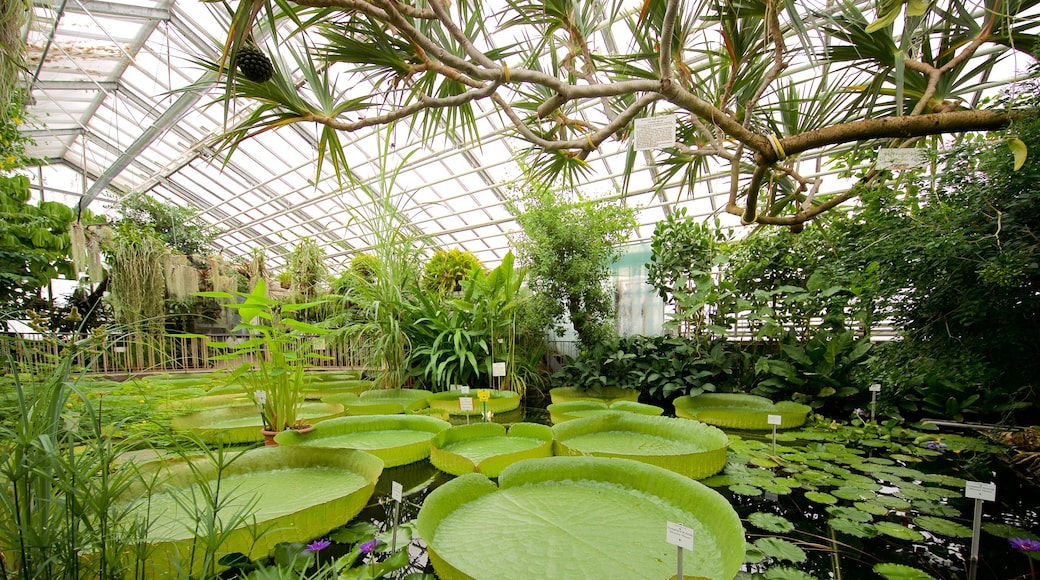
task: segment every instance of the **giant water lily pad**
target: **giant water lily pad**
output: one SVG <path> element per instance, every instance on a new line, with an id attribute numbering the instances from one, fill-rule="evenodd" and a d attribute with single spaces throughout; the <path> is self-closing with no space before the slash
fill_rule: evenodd
<path id="1" fill-rule="evenodd" d="M 451 427 L 450 423 L 436 418 L 418 415 L 368 415 L 366 416 L 342 417 L 323 422 L 307 433 L 288 431 L 279 434 L 274 439 L 281 445 L 355 449 L 369 452 L 383 460 L 387 468 L 423 460 L 430 455 L 430 440 L 438 433 Z"/>
<path id="2" fill-rule="evenodd" d="M 681 396 L 674 400 L 676 416 L 726 428 L 754 430 L 767 430 L 772 428 L 768 421 L 769 415 L 779 415 L 781 419 L 778 429 L 787 429 L 803 426 L 812 407 L 788 401 L 773 402 L 767 398 L 753 395 L 734 393 L 706 393 L 696 396 Z"/>
<path id="3" fill-rule="evenodd" d="M 548 457 L 553 455 L 553 434 L 548 426 L 530 423 L 514 423 L 508 428 L 496 423 L 479 423 L 477 424 L 456 426 L 437 434 L 431 441 L 430 461 L 437 468 L 454 475 L 476 472 L 482 473 L 489 477 L 498 477 L 502 470 L 521 459 Z"/>
<path id="4" fill-rule="evenodd" d="M 147 576 L 160 578 L 176 576 L 179 571 L 190 571 L 193 577 L 200 577 L 203 539 L 196 540 L 193 522 L 205 517 L 208 509 L 203 500 L 210 493 L 203 486 L 219 491 L 219 518 L 229 526 L 216 556 L 238 552 L 255 559 L 264 558 L 279 542 L 300 542 L 322 535 L 350 520 L 364 508 L 382 471 L 382 461 L 364 452 L 322 449 L 260 448 L 244 452 L 223 469 L 218 485 L 217 470 L 212 463 L 197 463 L 193 466 L 181 461 L 159 465 L 157 483 L 152 490 L 138 489 L 127 492 L 140 498 L 133 500 L 132 513 L 149 522 L 145 538 L 151 549 L 145 562 Z M 196 561 L 190 561 L 194 548 Z"/>
<path id="5" fill-rule="evenodd" d="M 304 375 L 304 384 L 333 381 L 358 380 L 362 378 L 362 372 L 358 370 L 343 370 L 331 371 L 309 370 Z"/>
<path id="6" fill-rule="evenodd" d="M 602 401 L 582 400 L 553 403 L 547 406 L 551 422 L 555 424 L 573 419 L 611 412 L 627 412 L 656 416 L 663 414 L 663 409 L 657 406 L 620 399 L 609 403 Z"/>
<path id="7" fill-rule="evenodd" d="M 612 386 L 606 386 L 596 389 L 587 389 L 576 387 L 557 387 L 550 390 L 550 396 L 553 404 L 572 401 L 587 400 L 601 401 L 609 404 L 618 400 L 638 401 L 639 391 L 635 389 L 623 388 Z"/>
<path id="8" fill-rule="evenodd" d="M 694 531 L 694 551 L 684 551 L 684 574 L 698 577 L 730 580 L 736 575 L 744 560 L 745 540 L 739 517 L 723 496 L 700 483 L 655 466 L 624 459 L 587 457 L 555 457 L 520 461 L 502 471 L 497 485 L 482 474 L 465 474 L 435 489 L 426 499 L 417 517 L 416 528 L 428 547 L 428 554 L 440 579 L 451 580 L 478 578 L 667 578 L 675 573 L 676 548 L 663 540 L 668 522 L 681 523 Z"/>
<path id="9" fill-rule="evenodd" d="M 649 416 L 627 413 L 612 413 L 567 421 L 552 427 L 555 439 L 554 452 L 558 455 L 587 455 L 628 458 L 660 466 L 695 479 L 706 478 L 724 469 L 729 440 L 725 433 L 714 427 L 683 419 Z"/>
<path id="10" fill-rule="evenodd" d="M 486 403 L 479 400 L 478 395 L 478 390 L 471 390 L 468 394 L 464 394 L 459 390 L 453 390 L 436 393 L 429 396 L 428 400 L 431 408 L 445 410 L 451 415 L 479 415 L 486 411 L 496 414 L 509 412 L 518 409 L 521 401 L 518 392 L 488 389 L 489 399 Z M 473 409 L 469 411 L 463 411 L 459 400 L 464 397 L 470 397 L 473 401 Z"/>
<path id="11" fill-rule="evenodd" d="M 414 413 L 429 406 L 427 399 L 431 393 L 425 390 L 417 389 L 376 389 L 363 392 L 359 394 L 351 393 L 343 393 L 325 396 L 322 400 L 328 402 L 342 404 L 344 408 L 344 413 L 349 416 L 358 415 L 389 414 Z"/>
<path id="12" fill-rule="evenodd" d="M 171 420 L 171 427 L 176 431 L 192 431 L 205 442 L 243 443 L 263 441 L 263 437 L 260 431 L 263 425 L 261 416 L 256 406 L 243 395 L 223 395 L 190 402 L 195 411 L 175 416 Z M 343 409 L 342 405 L 317 401 L 304 401 L 299 407 L 298 418 L 305 423 L 314 424 L 342 415 Z"/>

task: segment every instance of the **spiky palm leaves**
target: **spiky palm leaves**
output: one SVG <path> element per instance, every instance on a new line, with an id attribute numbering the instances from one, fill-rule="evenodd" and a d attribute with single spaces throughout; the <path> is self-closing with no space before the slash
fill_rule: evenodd
<path id="1" fill-rule="evenodd" d="M 408 120 L 428 140 L 441 136 L 449 143 L 480 140 L 478 103 L 494 109 L 528 147 L 528 165 L 544 182 L 556 177 L 580 178 L 589 169 L 587 158 L 601 148 L 624 151 L 635 119 L 663 112 L 679 112 L 678 144 L 646 155 L 643 162 L 659 166 L 662 186 L 692 191 L 692 185 L 711 173 L 731 195 L 725 210 L 759 223 L 799 224 L 839 203 L 812 194 L 820 187 L 813 176 L 803 176 L 799 153 L 819 160 L 858 146 L 913 146 L 916 137 L 1002 128 L 1012 119 L 1006 111 L 945 105 L 952 90 L 973 96 L 959 102 L 972 103 L 998 59 L 1015 50 L 1028 50 L 1040 31 L 1040 20 L 1030 16 L 1039 0 L 940 0 L 927 7 L 917 1 L 899 24 L 888 24 L 892 4 L 849 0 L 823 10 L 813 1 L 684 0 L 648 1 L 638 13 L 622 0 L 593 5 L 577 0 L 509 0 L 497 15 L 485 14 L 481 2 L 450 3 L 434 0 L 418 5 L 399 0 L 357 0 L 341 11 L 314 0 L 281 0 L 261 21 L 292 23 L 292 39 L 299 39 L 301 76 L 307 86 L 276 92 L 251 86 L 244 93 L 229 79 L 226 97 L 255 97 L 263 111 L 232 131 L 226 143 L 232 146 L 256 133 L 296 121 L 323 125 L 319 154 L 343 169 L 346 161 L 333 134 Z M 229 46 L 241 46 L 262 4 L 255 1 L 240 4 L 229 34 Z M 349 101 L 349 86 L 373 86 L 372 93 Z M 346 86 L 328 81 L 331 68 Z M 630 148 L 629 169 L 638 160 Z M 314 96 L 302 103 L 300 92 Z"/>

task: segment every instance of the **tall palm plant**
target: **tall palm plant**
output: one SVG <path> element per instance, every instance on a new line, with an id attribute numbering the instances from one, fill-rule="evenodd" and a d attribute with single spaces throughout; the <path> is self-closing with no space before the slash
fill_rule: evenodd
<path id="1" fill-rule="evenodd" d="M 830 198 L 819 193 L 823 159 L 854 152 L 856 162 L 870 161 L 877 147 L 913 147 L 925 144 L 921 137 L 1006 128 L 1017 113 L 975 98 L 992 78 L 998 63 L 1013 54 L 1030 63 L 1040 24 L 1034 13 L 1039 0 L 842 1 L 825 5 L 813 0 L 691 0 L 583 2 L 579 0 L 510 0 L 493 8 L 481 2 L 358 0 L 338 8 L 317 0 L 240 3 L 229 30 L 224 63 L 233 62 L 257 25 L 270 28 L 273 47 L 295 56 L 300 75 L 280 66 L 273 80 L 262 84 L 223 75 L 227 106 L 239 98 L 255 100 L 257 107 L 227 133 L 225 144 L 232 148 L 256 133 L 294 122 L 319 125 L 319 157 L 343 172 L 349 170 L 338 135 L 407 120 L 426 139 L 480 139 L 478 108 L 494 108 L 520 142 L 530 172 L 541 181 L 577 180 L 590 170 L 587 158 L 600 149 L 627 150 L 630 168 L 639 159 L 632 135 L 637 118 L 676 113 L 677 139 L 642 158 L 662 171 L 661 188 L 678 184 L 690 193 L 697 182 L 708 178 L 730 195 L 724 210 L 751 222 L 797 226 L 891 176 L 883 170 L 864 170 L 857 186 Z M 374 87 L 371 93 L 347 88 Z"/>
<path id="2" fill-rule="evenodd" d="M 394 188 L 397 177 L 407 161 L 407 156 L 395 167 L 388 167 L 385 152 L 389 149 L 391 132 L 387 130 L 382 138 L 375 186 L 364 180 L 356 180 L 351 184 L 362 204 L 348 207 L 352 217 L 349 226 L 357 226 L 362 232 L 358 238 L 368 246 L 363 249 L 371 258 L 366 260 L 368 268 L 364 274 L 348 272 L 350 279 L 344 286 L 343 302 L 351 306 L 350 316 L 338 333 L 361 340 L 369 354 L 368 366 L 377 371 L 377 385 L 384 388 L 400 388 L 409 376 L 408 366 L 410 343 L 407 332 L 409 305 L 414 299 L 421 273 L 419 268 L 428 243 L 415 232 L 404 209 L 411 200 L 395 194 Z"/>

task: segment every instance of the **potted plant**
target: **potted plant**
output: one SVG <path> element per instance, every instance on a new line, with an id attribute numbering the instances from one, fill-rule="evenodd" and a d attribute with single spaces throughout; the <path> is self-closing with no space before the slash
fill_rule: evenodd
<path id="1" fill-rule="evenodd" d="M 325 329 L 294 319 L 293 314 L 317 304 L 313 303 L 298 304 L 282 303 L 267 296 L 266 284 L 261 278 L 251 292 L 199 292 L 199 296 L 233 300 L 241 297 L 241 302 L 225 304 L 240 314 L 241 322 L 233 328 L 233 333 L 245 332 L 244 340 L 208 343 L 213 347 L 223 349 L 224 353 L 210 358 L 214 360 L 238 360 L 238 365 L 228 374 L 228 382 L 242 385 L 262 416 L 264 431 L 272 433 L 303 427 L 297 414 L 303 399 L 303 375 L 309 360 L 318 356 L 312 352 L 311 337 L 327 333 Z"/>

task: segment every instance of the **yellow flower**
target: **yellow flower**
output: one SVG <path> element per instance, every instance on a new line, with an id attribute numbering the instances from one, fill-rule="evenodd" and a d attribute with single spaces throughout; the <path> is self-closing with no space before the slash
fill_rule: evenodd
<path id="1" fill-rule="evenodd" d="M 68 408 L 72 408 L 73 407 L 73 403 L 71 402 L 67 402 L 65 406 Z"/>

